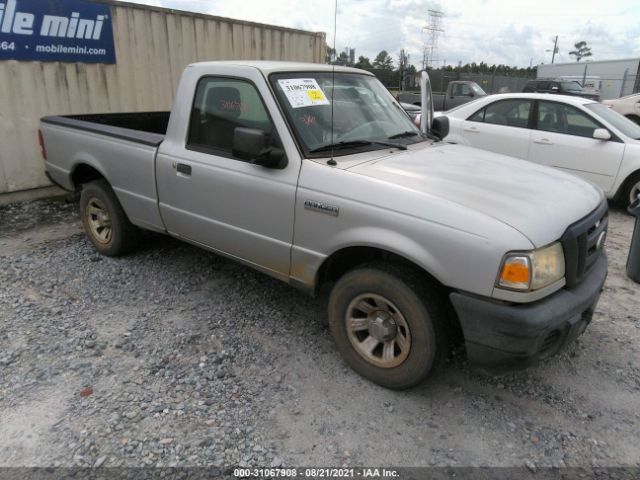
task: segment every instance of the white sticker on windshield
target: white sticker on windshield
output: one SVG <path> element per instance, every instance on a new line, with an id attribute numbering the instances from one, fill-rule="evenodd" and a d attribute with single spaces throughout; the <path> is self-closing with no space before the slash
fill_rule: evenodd
<path id="1" fill-rule="evenodd" d="M 278 80 L 279 83 L 289 102 L 293 108 L 322 105 L 328 105 L 330 104 L 324 93 L 314 78 L 298 78 L 296 79 L 282 79 Z"/>

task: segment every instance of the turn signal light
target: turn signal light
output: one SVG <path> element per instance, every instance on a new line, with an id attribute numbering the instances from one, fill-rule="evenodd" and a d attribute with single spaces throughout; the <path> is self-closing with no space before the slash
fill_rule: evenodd
<path id="1" fill-rule="evenodd" d="M 505 259 L 498 284 L 503 287 L 521 289 L 525 289 L 529 288 L 531 275 L 531 271 L 529 258 L 526 256 L 512 256 Z"/>

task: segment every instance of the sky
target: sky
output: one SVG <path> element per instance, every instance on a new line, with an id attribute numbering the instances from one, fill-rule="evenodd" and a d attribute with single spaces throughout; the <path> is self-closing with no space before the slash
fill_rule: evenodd
<path id="1" fill-rule="evenodd" d="M 335 45 L 338 53 L 347 47 L 356 48 L 356 57 L 363 55 L 372 59 L 382 50 L 387 50 L 396 62 L 401 48 L 410 54 L 410 62 L 421 69 L 424 49 L 430 42 L 429 31 L 424 28 L 430 25 L 428 9 L 442 12 L 436 50 L 433 55 L 434 65 L 480 62 L 524 67 L 551 62 L 554 39 L 558 35 L 558 50 L 555 63 L 576 61 L 569 53 L 577 41 L 585 40 L 592 49 L 592 60 L 640 57 L 640 0 L 589 1 L 559 0 L 448 0 L 439 2 L 430 0 L 338 0 Z M 307 30 L 326 32 L 329 47 L 334 44 L 334 0 L 130 0 L 134 2 Z"/>

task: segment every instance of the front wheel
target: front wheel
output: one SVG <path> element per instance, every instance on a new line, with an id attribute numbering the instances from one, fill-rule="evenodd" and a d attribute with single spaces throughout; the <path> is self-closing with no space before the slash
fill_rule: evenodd
<path id="1" fill-rule="evenodd" d="M 329 299 L 329 319 L 331 331 L 341 355 L 357 373 L 382 386 L 395 389 L 407 388 L 417 384 L 426 378 L 443 352 L 444 346 L 441 323 L 444 318 L 441 301 L 436 287 L 412 270 L 383 264 L 361 267 L 347 273 L 334 286 Z"/>
<path id="2" fill-rule="evenodd" d="M 621 206 L 625 208 L 629 207 L 640 195 L 640 173 L 636 173 L 627 179 L 621 192 L 620 199 Z"/>

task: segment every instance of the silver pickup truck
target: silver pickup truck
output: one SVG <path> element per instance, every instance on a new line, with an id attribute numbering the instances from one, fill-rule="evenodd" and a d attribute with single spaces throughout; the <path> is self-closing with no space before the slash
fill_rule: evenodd
<path id="1" fill-rule="evenodd" d="M 437 111 L 446 111 L 458 106 L 488 95 L 476 82 L 455 80 L 448 83 L 446 92 L 440 93 L 432 93 L 433 108 Z M 403 103 L 417 106 L 421 105 L 421 92 L 401 92 L 395 96 L 398 101 Z M 405 110 L 410 110 L 405 107 Z"/>
<path id="2" fill-rule="evenodd" d="M 462 146 L 441 143 L 433 134 L 419 131 L 387 90 L 369 73 L 355 69 L 312 64 L 259 62 L 203 62 L 185 68 L 171 112 L 54 116 L 41 120 L 40 140 L 48 177 L 63 188 L 81 191 L 80 212 L 86 233 L 100 253 L 119 256 L 132 250 L 140 239 L 140 229 L 162 232 L 239 261 L 315 295 L 324 285 L 329 289 L 328 318 L 337 347 L 348 364 L 368 379 L 390 388 L 406 388 L 423 380 L 446 353 L 449 339 L 462 335 L 470 362 L 488 370 L 524 366 L 551 355 L 582 333 L 590 322 L 607 274 L 607 259 L 603 247 L 608 223 L 607 204 L 601 190 L 571 175 L 523 161 Z"/>

